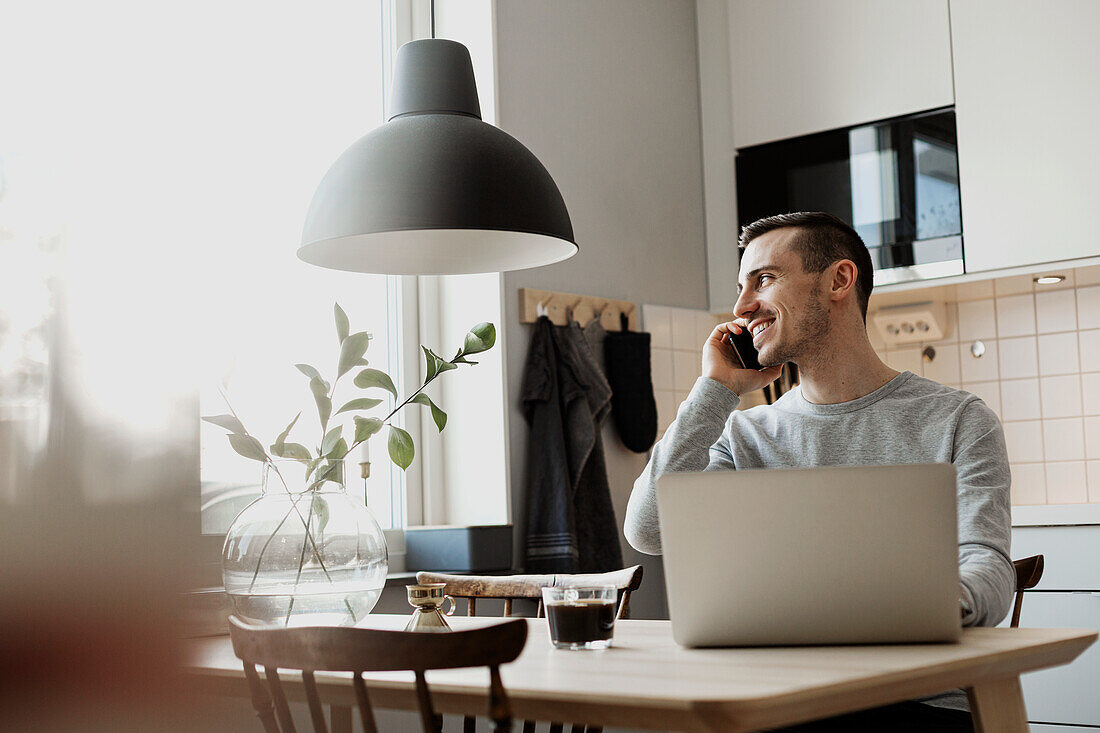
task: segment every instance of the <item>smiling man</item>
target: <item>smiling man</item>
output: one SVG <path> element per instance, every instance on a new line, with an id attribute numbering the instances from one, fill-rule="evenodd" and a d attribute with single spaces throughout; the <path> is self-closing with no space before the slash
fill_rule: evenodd
<path id="1" fill-rule="evenodd" d="M 702 373 L 662 439 L 654 446 L 649 464 L 635 483 L 626 514 L 625 536 L 637 550 L 655 555 L 661 552 L 655 489 L 656 478 L 667 472 L 910 463 L 953 463 L 957 480 L 961 615 L 964 625 L 995 625 L 1007 614 L 1016 579 L 1009 555 L 1010 524 L 1009 469 L 1002 428 L 996 415 L 977 397 L 907 372 L 896 372 L 879 359 L 867 338 L 866 313 L 873 282 L 871 257 L 856 231 L 829 214 L 805 212 L 764 218 L 744 227 L 740 242 L 742 256 L 734 321 L 717 325 L 703 346 Z M 932 699 L 881 708 L 792 729 L 800 731 L 863 730 L 972 731 L 965 695 L 959 690 Z M 801 384 L 772 404 L 739 411 L 740 396 L 763 387 L 779 377 L 786 362 L 797 365 Z M 728 341 L 729 334 L 750 330 L 762 367 L 760 371 L 743 369 Z"/>

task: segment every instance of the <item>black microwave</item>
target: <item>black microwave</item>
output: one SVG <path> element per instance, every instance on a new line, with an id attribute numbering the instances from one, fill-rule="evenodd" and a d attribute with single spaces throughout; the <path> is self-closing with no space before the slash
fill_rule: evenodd
<path id="1" fill-rule="evenodd" d="M 736 167 L 738 216 L 742 227 L 765 216 L 797 211 L 823 211 L 839 217 L 853 226 L 870 250 L 875 269 L 875 285 L 963 274 L 964 270 L 955 113 L 949 108 L 738 149 Z"/>

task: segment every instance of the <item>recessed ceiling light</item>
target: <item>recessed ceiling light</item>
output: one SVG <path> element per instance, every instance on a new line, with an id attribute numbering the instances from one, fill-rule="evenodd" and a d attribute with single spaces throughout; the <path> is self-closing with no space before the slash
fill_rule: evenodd
<path id="1" fill-rule="evenodd" d="M 1045 285 L 1060 283 L 1067 278 L 1063 275 L 1048 275 L 1044 276 L 1038 276 L 1033 279 L 1036 284 Z"/>

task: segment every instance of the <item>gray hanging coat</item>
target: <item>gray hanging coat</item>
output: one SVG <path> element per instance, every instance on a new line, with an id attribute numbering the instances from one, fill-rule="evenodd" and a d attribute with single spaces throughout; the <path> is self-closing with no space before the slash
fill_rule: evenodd
<path id="1" fill-rule="evenodd" d="M 610 390 L 579 326 L 557 329 L 544 316 L 537 321 L 528 355 L 523 396 L 526 419 L 530 427 L 528 468 L 526 571 L 534 573 L 595 572 L 622 568 L 618 528 L 611 502 L 599 426 L 609 410 Z"/>

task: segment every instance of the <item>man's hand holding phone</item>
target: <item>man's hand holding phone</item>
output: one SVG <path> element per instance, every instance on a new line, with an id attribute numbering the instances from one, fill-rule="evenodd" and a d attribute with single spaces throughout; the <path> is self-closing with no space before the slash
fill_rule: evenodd
<path id="1" fill-rule="evenodd" d="M 731 342 L 731 338 L 745 333 L 745 326 L 737 321 L 718 324 L 707 339 L 702 352 L 702 375 L 713 379 L 723 384 L 740 396 L 748 392 L 760 389 L 774 381 L 782 374 L 782 365 L 759 369 L 746 368 Z"/>

